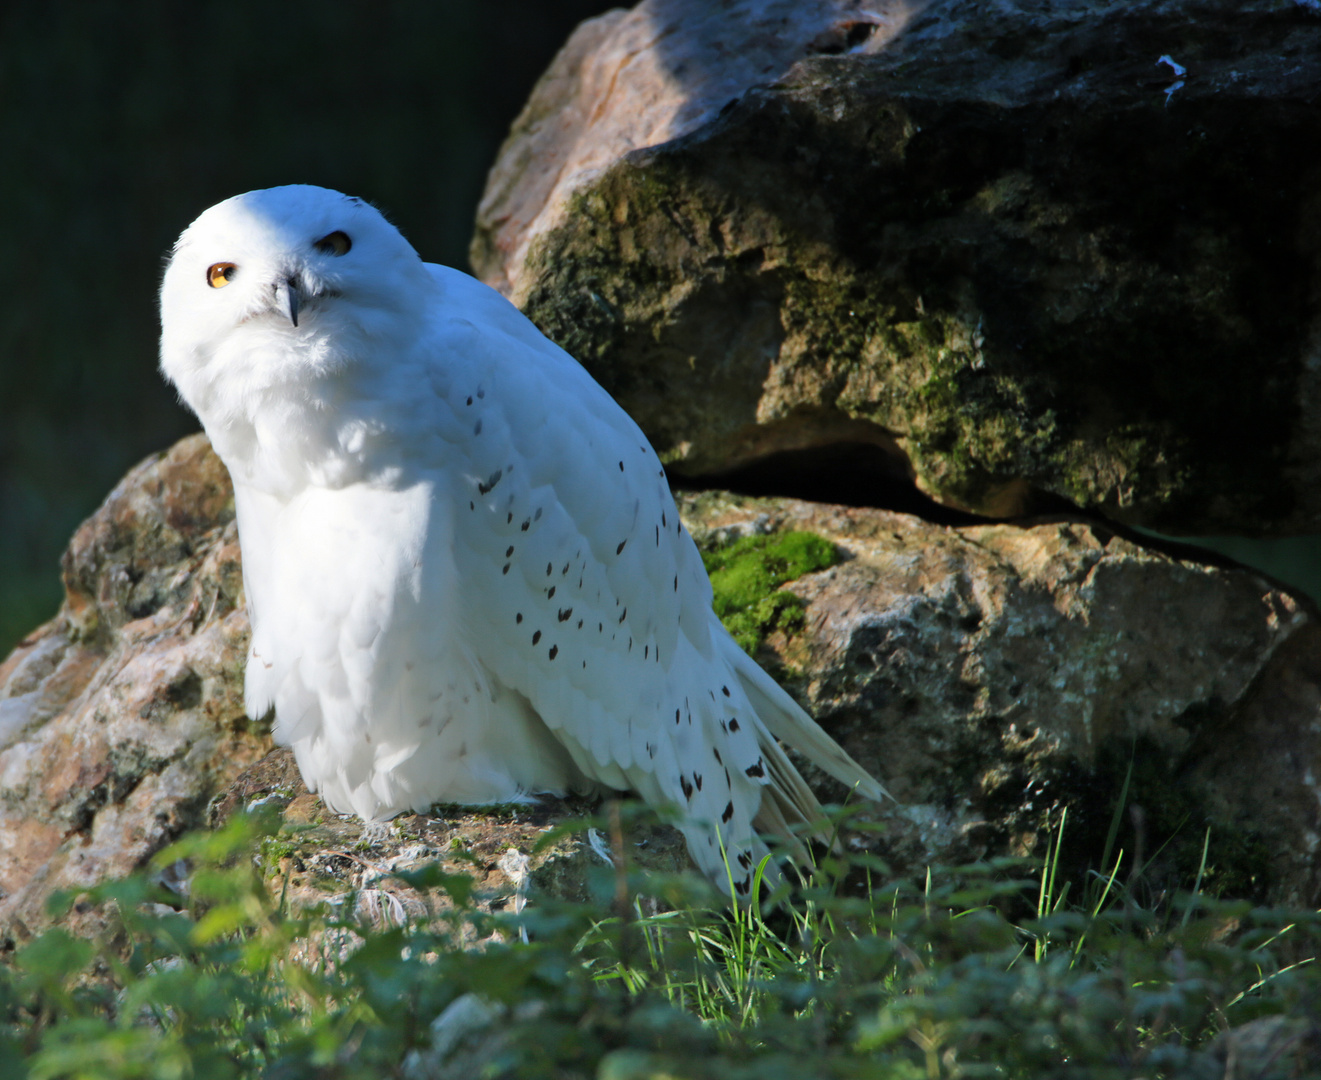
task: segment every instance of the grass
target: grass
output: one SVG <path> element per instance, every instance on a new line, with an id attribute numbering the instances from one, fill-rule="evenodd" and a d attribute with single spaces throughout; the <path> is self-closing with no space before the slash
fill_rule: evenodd
<path id="1" fill-rule="evenodd" d="M 158 869 L 183 857 L 193 866 L 188 897 L 167 893 L 145 872 L 100 887 L 75 902 L 110 912 L 109 931 L 93 941 L 52 929 L 0 964 L 0 1076 L 21 1080 L 455 1076 L 642 1077 L 1118 1078 L 1223 1076 L 1216 1038 L 1263 1016 L 1303 1025 L 1321 1006 L 1321 920 L 1315 912 L 1260 909 L 1193 891 L 1156 910 L 1141 907 L 1119 858 L 1074 905 L 1058 875 L 1058 848 L 1068 841 L 1062 818 L 1043 866 L 1004 862 L 961 868 L 933 868 L 918 882 L 896 881 L 870 856 L 826 857 L 794 895 L 756 909 L 732 908 L 702 880 L 602 870 L 596 903 L 569 903 L 537 896 L 520 915 L 483 913 L 473 878 L 432 867 L 399 875 L 404 884 L 438 890 L 449 902 L 411 923 L 368 918 L 354 902 L 292 912 L 254 866 L 253 852 L 277 839 L 274 820 L 240 815 L 217 833 L 193 835 L 156 857 Z M 425 1069 L 432 1041 L 455 1044 L 445 1062 Z M 1300 1043 L 1277 1051 L 1276 1069 L 1287 1066 Z"/>

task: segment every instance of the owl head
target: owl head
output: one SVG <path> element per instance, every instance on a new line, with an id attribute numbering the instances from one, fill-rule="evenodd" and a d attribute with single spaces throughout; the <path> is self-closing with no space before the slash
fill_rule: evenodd
<path id="1" fill-rule="evenodd" d="M 205 424 L 242 408 L 246 395 L 278 391 L 342 368 L 396 336 L 414 334 L 426 311 L 431 278 L 417 252 L 376 208 L 359 199 L 312 185 L 290 185 L 238 195 L 208 209 L 183 232 L 169 257 L 160 293 L 162 370 Z"/>

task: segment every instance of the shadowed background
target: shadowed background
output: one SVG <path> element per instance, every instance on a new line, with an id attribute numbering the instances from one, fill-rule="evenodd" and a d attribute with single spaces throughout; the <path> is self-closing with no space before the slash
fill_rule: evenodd
<path id="1" fill-rule="evenodd" d="M 316 183 L 362 196 L 379 206 L 427 259 L 466 268 L 475 207 L 499 144 L 536 80 L 577 22 L 611 6 L 603 0 L 539 0 L 348 3 L 106 4 L 79 0 L 58 4 L 18 3 L 0 15 L 0 194 L 7 209 L 0 243 L 0 654 L 56 611 L 61 595 L 57 561 L 71 533 L 133 463 L 198 426 L 156 373 L 158 283 L 164 255 L 183 228 L 208 205 L 245 190 L 292 182 Z"/>

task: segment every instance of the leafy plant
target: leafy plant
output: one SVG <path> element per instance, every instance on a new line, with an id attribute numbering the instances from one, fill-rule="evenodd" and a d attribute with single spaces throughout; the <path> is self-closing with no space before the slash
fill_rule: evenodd
<path id="1" fill-rule="evenodd" d="M 59 901 L 57 912 L 100 910 L 108 929 L 90 941 L 53 928 L 0 965 L 0 1076 L 22 1080 L 439 1076 L 730 1077 L 1221 1077 L 1224 1033 L 1263 1016 L 1303 1030 L 1321 1003 L 1321 918 L 1312 911 L 1275 911 L 1190 893 L 1163 910 L 1143 910 L 1110 873 L 1098 910 L 1071 907 L 1053 868 L 1010 861 L 960 868 L 933 868 L 921 882 L 888 881 L 883 866 L 866 855 L 828 856 L 801 887 L 762 909 L 732 907 L 698 879 L 603 868 L 596 901 L 581 904 L 535 896 L 520 915 L 485 913 L 474 878 L 433 866 L 398 874 L 396 884 L 443 897 L 422 918 L 381 921 L 353 901 L 291 912 L 254 866 L 253 853 L 280 843 L 275 819 L 239 815 L 219 832 L 188 837 L 156 858 L 152 870 Z M 153 873 L 183 858 L 191 867 L 187 897 L 155 885 Z M 1275 1049 L 1272 1068 L 1287 1070 L 1307 1042 L 1300 1038 Z M 858 878 L 872 882 L 860 893 L 838 885 Z M 1034 917 L 1015 919 L 1027 900 Z"/>

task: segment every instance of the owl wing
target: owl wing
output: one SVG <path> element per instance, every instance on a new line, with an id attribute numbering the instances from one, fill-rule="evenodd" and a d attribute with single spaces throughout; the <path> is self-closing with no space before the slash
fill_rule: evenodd
<path id="1" fill-rule="evenodd" d="M 578 363 L 542 336 L 511 304 L 463 275 L 437 270 L 447 301 L 436 321 L 432 389 L 448 401 L 447 413 L 461 418 L 451 444 L 456 464 L 447 470 L 454 513 L 453 550 L 466 633 L 481 661 L 500 682 L 521 692 L 587 775 L 611 787 L 635 789 L 652 804 L 677 808 L 699 866 L 721 875 L 720 845 L 746 863 L 761 850 L 753 823 L 773 829 L 819 813 L 818 805 L 759 716 L 753 699 L 776 714 L 771 722 L 792 738 L 794 725 L 803 721 L 847 764 L 846 773 L 871 780 L 743 654 L 713 615 L 711 587 L 695 545 L 681 523 L 660 461 L 640 429 Z M 762 803 L 767 784 L 780 794 Z"/>

